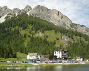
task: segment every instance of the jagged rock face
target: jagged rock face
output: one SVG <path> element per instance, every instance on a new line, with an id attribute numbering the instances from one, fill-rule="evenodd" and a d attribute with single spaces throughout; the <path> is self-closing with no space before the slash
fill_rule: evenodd
<path id="1" fill-rule="evenodd" d="M 0 7 L 0 16 L 3 16 L 7 14 L 13 14 L 11 15 L 16 14 L 18 14 L 16 15 L 20 14 L 21 10 L 17 8 L 15 8 L 12 10 L 10 9 L 6 6 L 2 7 Z"/>
<path id="2" fill-rule="evenodd" d="M 3 15 L 11 13 L 13 15 L 11 16 L 16 16 L 22 12 L 26 12 L 28 15 L 32 15 L 38 17 L 39 17 L 44 20 L 54 23 L 54 24 L 60 26 L 68 28 L 67 27 L 69 28 L 70 26 L 70 24 L 72 24 L 71 20 L 67 17 L 63 15 L 60 11 L 54 10 L 56 9 L 51 10 L 43 6 L 38 5 L 34 8 L 32 10 L 31 6 L 27 5 L 24 9 L 21 10 L 17 8 L 15 8 L 12 10 L 11 11 L 8 7 L 7 9 L 7 6 L 2 7 L 2 9 L 0 6 L 0 16 L 5 16 Z"/>
<path id="3" fill-rule="evenodd" d="M 74 25 L 71 29 L 78 32 L 81 32 L 85 34 L 89 35 L 89 28 L 85 27 L 87 26 L 77 24 L 75 25 Z"/>
<path id="4" fill-rule="evenodd" d="M 89 28 L 85 27 L 79 27 L 81 28 L 78 27 L 77 31 L 80 32 L 84 33 L 85 34 L 89 35 Z M 78 31 L 78 29 L 79 29 L 79 30 Z"/>
<path id="5" fill-rule="evenodd" d="M 15 8 L 12 10 L 12 14 L 15 14 L 16 16 L 21 13 L 21 10 L 17 8 Z"/>
<path id="6" fill-rule="evenodd" d="M 11 10 L 6 6 L 2 7 L 0 7 L 0 16 L 3 16 L 7 14 L 12 12 L 12 10 Z"/>
<path id="7" fill-rule="evenodd" d="M 25 8 L 20 11 L 26 13 L 29 15 L 29 13 L 32 9 L 31 6 L 27 5 L 26 6 Z"/>
<path id="8" fill-rule="evenodd" d="M 32 10 L 31 6 L 27 5 L 23 10 L 26 12 L 30 12 L 28 11 Z"/>
<path id="9" fill-rule="evenodd" d="M 69 18 L 65 16 L 59 11 L 55 10 L 56 9 L 51 10 L 43 6 L 37 5 L 39 6 L 37 6 L 30 11 L 29 14 L 32 15 L 37 16 L 35 17 L 40 17 L 40 18 L 53 23 L 56 25 L 64 27 L 70 27 L 70 24 L 72 24 L 72 22 Z"/>

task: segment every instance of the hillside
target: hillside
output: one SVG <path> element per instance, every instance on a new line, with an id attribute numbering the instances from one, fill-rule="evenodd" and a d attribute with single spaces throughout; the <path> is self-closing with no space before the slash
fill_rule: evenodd
<path id="1" fill-rule="evenodd" d="M 13 17 L 10 19 L 4 20 L 6 21 L 0 24 L 0 57 L 8 58 L 11 57 L 17 57 L 17 52 L 25 53 L 26 54 L 30 52 L 34 52 L 39 53 L 43 55 L 52 55 L 54 50 L 57 49 L 64 49 L 69 51 L 69 56 L 73 57 L 71 58 L 78 56 L 82 56 L 86 58 L 89 58 L 89 36 L 82 33 L 81 33 L 74 31 L 65 29 L 61 27 L 59 27 L 51 23 L 41 19 L 37 17 L 31 16 L 29 16 L 25 13 L 23 13 L 15 17 Z"/>
<path id="2" fill-rule="evenodd" d="M 45 20 L 54 24 L 60 27 L 65 27 L 63 28 L 74 30 L 72 31 L 82 32 L 83 34 L 87 34 L 89 37 L 89 28 L 86 27 L 86 26 L 73 23 L 72 22 L 67 16 L 63 15 L 60 11 L 53 9 L 52 10 L 47 8 L 48 7 L 46 7 L 39 5 L 35 6 L 32 10 L 31 6 L 27 5 L 24 9 L 21 10 L 17 8 L 15 8 L 12 10 L 7 7 L 8 6 L 0 7 L 0 22 L 4 22 L 5 20 L 5 19 L 9 18 L 10 19 L 12 17 L 14 17 L 22 13 L 26 13 L 30 16 L 39 17 L 41 19 Z"/>

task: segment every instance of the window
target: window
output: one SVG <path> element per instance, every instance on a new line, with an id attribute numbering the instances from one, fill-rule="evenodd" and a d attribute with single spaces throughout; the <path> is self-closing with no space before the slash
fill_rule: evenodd
<path id="1" fill-rule="evenodd" d="M 55 53 L 56 55 L 56 50 Z"/>

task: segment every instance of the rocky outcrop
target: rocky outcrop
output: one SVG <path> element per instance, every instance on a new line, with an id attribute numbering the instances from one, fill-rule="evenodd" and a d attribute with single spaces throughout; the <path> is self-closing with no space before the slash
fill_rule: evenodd
<path id="1" fill-rule="evenodd" d="M 2 7 L 0 7 L 0 16 L 3 16 L 12 12 L 13 11 L 6 6 Z"/>
<path id="2" fill-rule="evenodd" d="M 81 33 L 85 34 L 89 35 L 89 28 L 86 27 L 86 26 L 78 24 L 74 24 L 74 22 L 71 26 L 70 24 L 71 28 L 69 29 L 71 29 L 78 32 L 83 32 Z"/>
<path id="3" fill-rule="evenodd" d="M 6 18 L 7 14 L 5 15 L 0 18 L 0 22 L 6 21 L 5 20 L 5 16 Z"/>
<path id="4" fill-rule="evenodd" d="M 72 24 L 72 22 L 69 18 L 65 16 L 59 11 L 54 9 L 52 10 L 47 8 L 43 6 L 38 5 L 32 9 L 29 13 L 31 15 L 35 15 L 33 16 L 39 17 L 44 20 L 54 23 L 56 25 L 68 28 L 70 28 L 70 24 Z"/>
<path id="5" fill-rule="evenodd" d="M 23 10 L 26 12 L 30 12 L 28 11 L 32 10 L 31 6 L 27 5 Z"/>
<path id="6" fill-rule="evenodd" d="M 16 16 L 21 13 L 21 10 L 17 8 L 15 8 L 12 10 L 10 9 L 6 6 L 2 7 L 0 7 L 0 16 L 9 15 Z"/>
<path id="7" fill-rule="evenodd" d="M 28 14 L 29 16 L 29 12 L 32 10 L 31 6 L 27 5 L 26 6 L 25 8 L 21 10 L 21 14 L 23 12 Z"/>
<path id="8" fill-rule="evenodd" d="M 88 28 L 85 26 L 77 25 L 77 28 L 76 26 L 77 29 L 74 29 L 78 32 L 81 32 L 85 34 L 89 35 L 89 28 Z"/>
<path id="9" fill-rule="evenodd" d="M 12 14 L 15 14 L 16 16 L 20 14 L 21 14 L 21 10 L 19 8 L 15 8 L 12 10 Z"/>
<path id="10" fill-rule="evenodd" d="M 60 11 L 53 9 L 52 10 L 47 8 L 48 7 L 46 7 L 39 5 L 35 6 L 32 10 L 31 6 L 27 5 L 24 9 L 21 10 L 17 8 L 15 8 L 12 10 L 7 7 L 8 6 L 0 7 L 0 22 L 4 22 L 4 18 L 6 15 L 10 17 L 10 18 L 19 15 L 17 14 L 21 14 L 23 12 L 28 14 L 29 15 L 39 17 L 44 20 L 49 21 L 47 22 L 51 22 L 56 25 L 59 26 L 63 27 L 67 29 L 71 29 L 75 31 L 84 33 L 85 34 L 89 35 L 89 28 L 88 28 L 84 26 L 79 25 L 75 24 L 75 26 L 70 19 L 66 16 L 61 13 Z"/>
<path id="11" fill-rule="evenodd" d="M 69 41 L 73 43 L 74 41 L 75 43 L 75 41 L 67 36 L 62 36 L 62 40 L 67 41 Z"/>

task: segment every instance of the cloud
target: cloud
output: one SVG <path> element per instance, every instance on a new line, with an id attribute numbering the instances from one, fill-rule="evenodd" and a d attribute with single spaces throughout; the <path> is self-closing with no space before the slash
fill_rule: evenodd
<path id="1" fill-rule="evenodd" d="M 49 8 L 50 9 L 56 9 L 63 13 L 65 15 L 69 17 L 69 19 L 71 19 L 73 23 L 75 23 L 87 26 L 88 28 L 89 26 L 89 20 L 88 22 L 89 16 L 89 4 L 88 6 L 89 2 L 88 0 L 23 0 L 25 1 L 19 0 L 0 0 L 0 6 L 8 6 L 10 9 L 17 8 L 23 9 L 26 5 L 30 5 L 32 8 L 37 5 L 42 5 Z"/>

